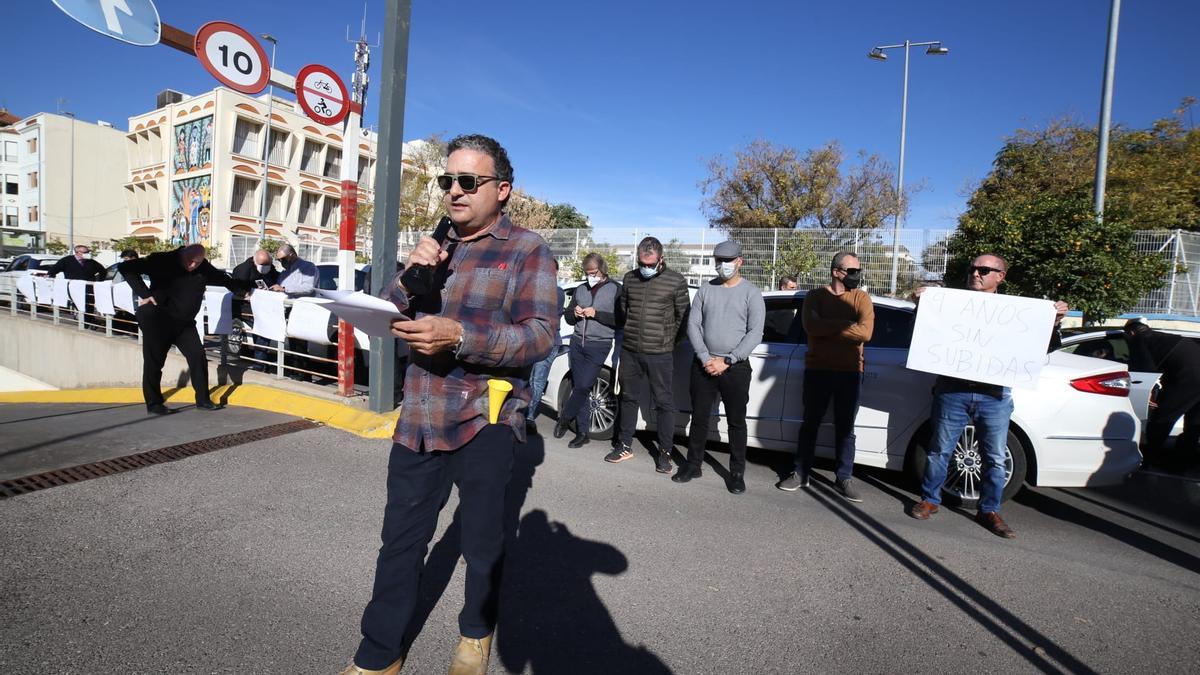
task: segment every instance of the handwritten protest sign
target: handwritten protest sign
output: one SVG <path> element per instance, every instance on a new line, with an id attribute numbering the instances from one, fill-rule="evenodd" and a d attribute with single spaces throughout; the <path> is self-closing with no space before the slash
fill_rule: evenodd
<path id="1" fill-rule="evenodd" d="M 974 291 L 927 287 L 921 297 L 907 363 L 907 368 L 974 381 L 1012 387 L 1035 388 L 1045 357 L 1055 315 L 1054 303 L 1050 301 Z"/>

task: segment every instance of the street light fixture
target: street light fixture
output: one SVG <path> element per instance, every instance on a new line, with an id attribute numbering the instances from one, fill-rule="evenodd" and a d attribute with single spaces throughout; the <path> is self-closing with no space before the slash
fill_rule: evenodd
<path id="1" fill-rule="evenodd" d="M 900 147 L 897 186 L 897 210 L 894 223 L 891 279 L 890 284 L 890 292 L 894 295 L 896 291 L 898 272 L 898 238 L 904 206 L 903 186 L 906 132 L 909 51 L 912 46 L 927 46 L 926 55 L 948 55 L 948 48 L 943 47 L 941 41 L 914 42 L 906 40 L 903 44 L 876 46 L 869 53 L 867 57 L 884 62 L 887 57 L 884 50 L 904 48 L 904 66 Z"/>
<path id="2" fill-rule="evenodd" d="M 259 36 L 270 43 L 272 47 L 269 68 L 269 81 L 272 82 L 268 90 L 268 105 L 263 146 L 263 169 L 261 186 L 259 244 L 265 239 L 265 235 L 267 211 L 268 175 L 271 127 L 273 110 L 273 74 L 277 41 L 272 35 L 264 33 Z"/>

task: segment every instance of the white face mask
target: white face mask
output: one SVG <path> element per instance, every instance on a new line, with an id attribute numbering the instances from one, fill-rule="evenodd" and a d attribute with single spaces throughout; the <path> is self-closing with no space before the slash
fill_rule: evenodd
<path id="1" fill-rule="evenodd" d="M 259 273 L 265 274 L 272 269 L 272 265 L 266 264 L 259 264 L 257 266 Z"/>
<path id="2" fill-rule="evenodd" d="M 716 265 L 716 269 L 718 276 L 722 279 L 727 280 L 733 277 L 736 272 L 736 266 L 734 262 L 730 261 L 728 262 L 721 262 Z"/>
<path id="3" fill-rule="evenodd" d="M 602 281 L 602 277 L 597 274 L 593 275 L 587 275 L 586 277 L 589 287 L 594 287 Z"/>
<path id="4" fill-rule="evenodd" d="M 83 253 L 78 255 L 79 259 L 84 260 L 90 260 L 92 256 L 91 255 L 90 253 Z"/>
<path id="5" fill-rule="evenodd" d="M 642 277 L 646 279 L 649 279 L 655 276 L 658 272 L 657 266 L 639 266 L 639 272 Z"/>

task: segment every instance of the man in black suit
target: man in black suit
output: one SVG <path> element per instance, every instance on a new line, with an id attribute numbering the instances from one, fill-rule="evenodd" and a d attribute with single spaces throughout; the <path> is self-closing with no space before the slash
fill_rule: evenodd
<path id="1" fill-rule="evenodd" d="M 83 244 L 74 246 L 74 254 L 63 257 L 46 270 L 47 276 L 53 278 L 61 272 L 69 280 L 102 281 L 106 271 L 102 265 L 90 257 L 90 248 Z"/>
<path id="2" fill-rule="evenodd" d="M 155 253 L 146 257 L 121 263 L 119 269 L 138 299 L 136 316 L 143 335 L 143 393 L 149 414 L 163 415 L 175 412 L 165 406 L 160 387 L 162 371 L 170 346 L 176 345 L 187 360 L 198 409 L 215 410 L 221 408 L 209 399 L 207 361 L 196 327 L 196 316 L 199 311 L 207 284 L 223 286 L 236 293 L 250 292 L 251 284 L 234 279 L 205 260 L 205 248 L 198 243 L 171 251 Z M 142 275 L 148 276 L 151 283 L 150 289 L 142 280 Z"/>

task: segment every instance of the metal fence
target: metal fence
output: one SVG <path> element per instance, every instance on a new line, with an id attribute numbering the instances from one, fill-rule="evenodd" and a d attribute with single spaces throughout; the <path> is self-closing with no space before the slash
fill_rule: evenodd
<path id="1" fill-rule="evenodd" d="M 812 288 L 828 283 L 827 263 L 837 251 L 848 250 L 857 254 L 864 270 L 863 288 L 877 295 L 889 295 L 893 254 L 891 230 L 799 230 L 755 229 L 737 230 L 730 233 L 709 228 L 661 229 L 640 231 L 540 230 L 563 268 L 563 277 L 568 276 L 575 262 L 592 250 L 614 256 L 619 267 L 614 277 L 635 267 L 635 248 L 640 239 L 651 234 L 663 242 L 668 264 L 697 284 L 715 276 L 711 254 L 716 244 L 726 239 L 738 240 L 743 246 L 743 274 L 761 288 L 775 288 L 778 278 L 784 274 L 795 275 L 801 288 Z M 1130 313 L 1200 317 L 1200 233 L 1164 230 L 1137 231 L 1134 239 L 1139 252 L 1161 256 L 1171 264 L 1159 288 L 1142 297 Z M 897 294 L 905 297 L 914 286 L 943 279 L 948 259 L 945 242 L 954 230 L 909 230 L 899 232 Z M 806 272 L 796 273 L 795 264 L 809 248 L 801 243 L 810 244 L 818 264 Z"/>

